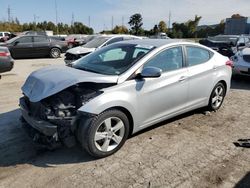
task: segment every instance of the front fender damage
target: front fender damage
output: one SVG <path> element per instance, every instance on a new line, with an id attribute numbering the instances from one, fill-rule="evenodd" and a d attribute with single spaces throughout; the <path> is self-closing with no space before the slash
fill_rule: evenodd
<path id="1" fill-rule="evenodd" d="M 32 139 L 40 145 L 49 146 L 48 148 L 50 149 L 54 146 L 58 147 L 58 143 L 63 143 L 65 146 L 70 147 L 74 146 L 76 143 L 76 136 L 78 129 L 78 123 L 84 118 L 90 118 L 94 115 L 80 112 L 77 110 L 81 107 L 97 96 L 103 93 L 102 89 L 111 86 L 115 84 L 99 83 L 93 83 L 89 82 L 87 83 L 83 83 L 77 84 L 46 98 L 42 99 L 41 101 L 35 102 L 30 101 L 27 95 L 20 99 L 20 103 L 22 114 L 23 114 L 22 119 L 23 124 L 30 129 Z M 42 123 L 39 125 L 35 122 L 44 122 L 56 126 L 56 131 L 52 134 L 47 134 L 43 131 L 44 127 Z M 29 118 L 33 119 L 35 123 L 30 123 Z M 28 116 L 25 115 L 27 112 Z"/>

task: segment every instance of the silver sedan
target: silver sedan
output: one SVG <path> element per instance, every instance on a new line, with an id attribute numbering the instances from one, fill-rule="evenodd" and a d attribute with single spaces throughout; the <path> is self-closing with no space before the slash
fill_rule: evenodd
<path id="1" fill-rule="evenodd" d="M 30 127 L 40 133 L 42 139 L 38 139 L 38 132 L 32 140 L 45 140 L 51 145 L 55 142 L 60 141 L 68 146 L 72 146 L 76 137 L 85 150 L 90 154 L 96 157 L 105 157 L 114 153 L 120 149 L 125 142 L 128 136 L 159 122 L 198 108 L 205 107 L 214 111 L 218 110 L 222 104 L 225 96 L 229 89 L 232 71 L 232 62 L 226 57 L 204 46 L 198 44 L 176 40 L 151 39 L 120 42 L 100 49 L 78 60 L 69 67 L 47 67 L 32 73 L 26 81 L 22 89 L 25 96 L 20 99 L 20 104 L 22 111 L 23 122 Z"/>

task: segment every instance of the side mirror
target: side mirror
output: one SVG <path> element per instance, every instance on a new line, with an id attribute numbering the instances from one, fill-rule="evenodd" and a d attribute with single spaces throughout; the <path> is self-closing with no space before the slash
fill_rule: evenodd
<path id="1" fill-rule="evenodd" d="M 144 78 L 153 78 L 160 77 L 162 72 L 163 71 L 159 68 L 153 67 L 145 67 L 147 68 L 143 68 L 142 72 L 140 74 L 141 77 Z"/>
<path id="2" fill-rule="evenodd" d="M 14 44 L 15 47 L 18 43 L 19 45 L 19 41 L 15 41 Z"/>

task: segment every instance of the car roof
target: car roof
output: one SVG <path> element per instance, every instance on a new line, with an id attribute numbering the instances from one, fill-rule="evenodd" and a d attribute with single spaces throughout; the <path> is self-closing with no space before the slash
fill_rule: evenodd
<path id="1" fill-rule="evenodd" d="M 190 41 L 181 39 L 144 39 L 140 40 L 130 40 L 119 42 L 120 43 L 134 44 L 139 45 L 159 47 L 164 46 L 168 44 L 184 42 L 189 42 L 190 44 Z"/>
<path id="2" fill-rule="evenodd" d="M 104 34 L 99 36 L 97 34 L 97 37 L 108 38 L 124 37 L 129 37 L 138 38 L 139 39 L 143 37 L 134 36 L 134 35 L 119 34 L 110 34 L 106 35 L 108 34 Z"/>

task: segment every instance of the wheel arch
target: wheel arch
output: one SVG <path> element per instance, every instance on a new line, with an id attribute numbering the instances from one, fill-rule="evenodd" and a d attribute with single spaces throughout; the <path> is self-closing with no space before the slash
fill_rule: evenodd
<path id="1" fill-rule="evenodd" d="M 227 86 L 228 88 L 226 81 L 225 80 L 221 80 L 218 82 L 216 83 L 222 83 L 224 85 L 226 93 L 227 93 Z"/>
<path id="2" fill-rule="evenodd" d="M 56 46 L 52 46 L 51 45 L 50 50 L 54 48 L 55 48 L 59 49 L 62 54 L 62 50 L 60 46 L 58 45 L 54 45 Z"/>
<path id="3" fill-rule="evenodd" d="M 124 113 L 127 117 L 129 121 L 129 135 L 132 135 L 134 128 L 134 122 L 133 117 L 129 110 L 121 106 L 116 106 L 112 107 L 108 109 L 107 109 L 104 111 L 108 110 L 115 109 L 119 110 Z"/>

